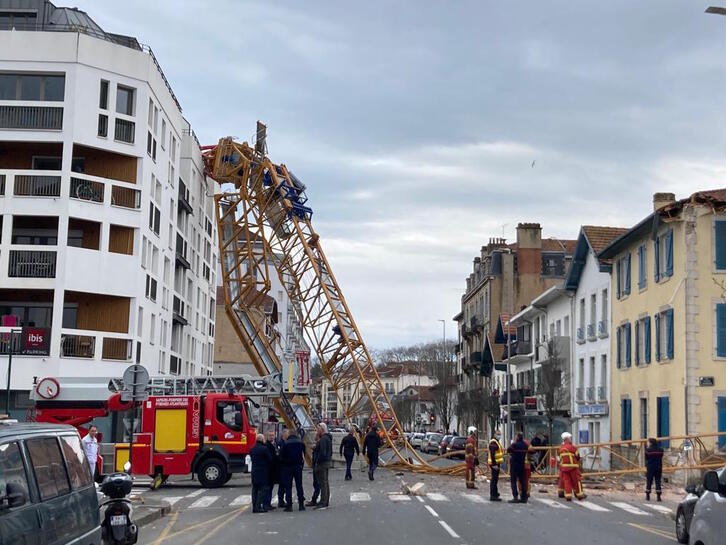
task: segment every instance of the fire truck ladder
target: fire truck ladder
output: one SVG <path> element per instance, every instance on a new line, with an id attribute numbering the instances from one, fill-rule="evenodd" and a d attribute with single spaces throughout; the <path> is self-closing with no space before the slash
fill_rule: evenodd
<path id="1" fill-rule="evenodd" d="M 369 353 L 321 246 L 319 237 L 311 223 L 312 209 L 306 205 L 305 186 L 283 165 L 274 164 L 266 155 L 265 126 L 258 123 L 257 141 L 254 148 L 245 143 L 237 143 L 230 137 L 224 138 L 206 153 L 207 173 L 222 185 L 224 193 L 216 196 L 222 261 L 243 262 L 260 264 L 253 276 L 248 275 L 247 283 L 256 282 L 269 290 L 268 263 L 275 264 L 276 271 L 291 300 L 297 302 L 296 311 L 309 341 L 321 363 L 324 374 L 331 384 L 348 420 L 358 417 L 374 416 L 384 429 L 386 440 L 394 454 L 391 465 L 417 466 L 422 469 L 434 469 L 413 450 L 403 436 L 401 427 Z M 227 307 L 234 302 L 233 277 L 228 268 L 223 274 Z M 233 238 L 221 235 L 225 228 L 230 229 L 233 224 L 236 230 Z M 253 243 L 262 248 L 257 259 L 249 250 Z M 391 432 L 395 428 L 400 437 L 397 443 Z M 234 190 L 225 190 L 225 184 L 233 184 Z M 237 244 L 240 239 L 246 242 L 246 248 Z"/>
<path id="2" fill-rule="evenodd" d="M 147 391 L 149 395 L 160 396 L 187 395 L 201 395 L 211 393 L 224 393 L 231 392 L 249 397 L 261 396 L 274 398 L 283 396 L 283 382 L 281 373 L 275 373 L 265 376 L 257 377 L 249 375 L 229 376 L 185 377 L 163 376 L 150 377 Z M 108 390 L 113 393 L 121 392 L 125 389 L 123 379 L 113 378 L 109 380 Z"/>

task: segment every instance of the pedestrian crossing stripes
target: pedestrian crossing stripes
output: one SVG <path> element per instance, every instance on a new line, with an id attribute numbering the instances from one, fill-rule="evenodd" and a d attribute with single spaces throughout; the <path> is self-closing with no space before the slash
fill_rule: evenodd
<path id="1" fill-rule="evenodd" d="M 570 508 L 566 505 L 553 499 L 536 497 L 535 500 L 551 507 L 558 509 L 568 509 Z"/>
<path id="2" fill-rule="evenodd" d="M 350 494 L 350 501 L 353 502 L 370 501 L 371 498 L 369 494 L 365 492 L 355 492 Z"/>
<path id="3" fill-rule="evenodd" d="M 474 503 L 486 503 L 486 500 L 482 496 L 474 494 L 462 494 L 463 497 L 470 501 Z"/>
<path id="4" fill-rule="evenodd" d="M 237 497 L 230 503 L 230 507 L 242 506 L 251 504 L 251 495 L 241 495 Z"/>
<path id="5" fill-rule="evenodd" d="M 585 500 L 581 501 L 576 500 L 574 504 L 583 507 L 593 511 L 600 512 L 610 512 L 610 509 L 604 507 L 590 501 Z"/>
<path id="6" fill-rule="evenodd" d="M 673 513 L 673 509 L 663 505 L 655 504 L 643 504 L 646 506 L 654 510 L 665 514 L 669 514 Z"/>
<path id="7" fill-rule="evenodd" d="M 408 495 L 401 494 L 397 494 L 393 493 L 395 494 L 389 494 L 388 498 L 392 501 L 411 501 L 411 497 Z"/>
<path id="8" fill-rule="evenodd" d="M 624 502 L 608 502 L 612 505 L 619 508 L 632 514 L 641 516 L 650 514 L 636 507 Z"/>
<path id="9" fill-rule="evenodd" d="M 194 491 L 186 495 L 186 497 L 190 498 L 195 497 L 205 492 L 205 489 L 202 488 Z"/>
<path id="10" fill-rule="evenodd" d="M 219 499 L 219 496 L 203 496 L 197 500 L 189 506 L 190 509 L 205 508 L 209 507 Z"/>
<path id="11" fill-rule="evenodd" d="M 427 493 L 428 500 L 429 499 L 433 501 L 440 502 L 450 501 L 449 500 L 445 495 L 444 495 L 440 493 Z"/>

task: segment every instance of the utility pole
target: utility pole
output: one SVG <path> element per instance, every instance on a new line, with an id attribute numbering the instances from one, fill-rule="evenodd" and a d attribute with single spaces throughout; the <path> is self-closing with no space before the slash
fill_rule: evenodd
<path id="1" fill-rule="evenodd" d="M 12 358 L 15 348 L 16 343 L 15 340 L 15 335 L 22 330 L 15 329 L 11 329 L 8 338 L 8 364 L 6 386 L 6 408 L 5 412 L 8 417 L 10 416 L 10 407 L 11 385 L 12 362 Z"/>

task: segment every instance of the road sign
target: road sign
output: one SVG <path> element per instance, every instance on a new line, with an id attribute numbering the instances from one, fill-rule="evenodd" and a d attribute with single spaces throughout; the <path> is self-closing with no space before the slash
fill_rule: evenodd
<path id="1" fill-rule="evenodd" d="M 124 389 L 121 394 L 121 401 L 145 401 L 149 396 L 148 390 L 149 378 L 148 372 L 142 365 L 136 364 L 127 368 L 123 375 Z"/>

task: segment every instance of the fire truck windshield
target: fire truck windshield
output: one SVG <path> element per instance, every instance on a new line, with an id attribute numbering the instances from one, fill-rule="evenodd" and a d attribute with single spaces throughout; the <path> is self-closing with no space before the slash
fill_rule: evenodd
<path id="1" fill-rule="evenodd" d="M 229 428 L 236 431 L 242 431 L 242 403 L 238 401 L 218 401 L 216 411 L 217 420 L 225 424 Z"/>

